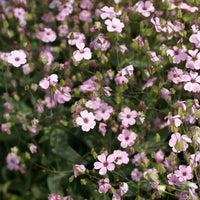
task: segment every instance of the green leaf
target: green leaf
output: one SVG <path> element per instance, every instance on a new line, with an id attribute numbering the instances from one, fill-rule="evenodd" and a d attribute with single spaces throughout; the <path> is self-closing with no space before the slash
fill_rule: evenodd
<path id="1" fill-rule="evenodd" d="M 62 177 L 60 175 L 56 174 L 52 174 L 48 176 L 47 179 L 47 183 L 50 193 L 57 193 L 60 182 Z"/>

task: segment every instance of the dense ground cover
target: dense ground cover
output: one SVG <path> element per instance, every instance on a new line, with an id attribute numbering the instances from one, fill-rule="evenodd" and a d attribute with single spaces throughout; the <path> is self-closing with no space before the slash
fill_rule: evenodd
<path id="1" fill-rule="evenodd" d="M 194 200 L 200 199 L 199 191 L 200 181 L 200 129 L 199 125 L 200 111 L 200 72 L 200 35 L 199 0 L 150 0 L 146 1 L 126 0 L 0 0 L 1 15 L 0 24 L 0 90 L 1 94 L 0 125 L 0 199 L 11 200 L 72 200 L 92 200 L 165 199 Z"/>

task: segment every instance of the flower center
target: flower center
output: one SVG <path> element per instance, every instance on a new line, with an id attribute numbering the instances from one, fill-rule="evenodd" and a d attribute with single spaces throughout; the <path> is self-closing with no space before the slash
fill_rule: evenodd
<path id="1" fill-rule="evenodd" d="M 21 58 L 17 57 L 16 56 L 15 61 L 19 61 L 20 59 Z"/>
<path id="2" fill-rule="evenodd" d="M 85 122 L 86 124 L 89 122 L 88 118 L 85 118 L 84 120 L 84 124 Z"/>
<path id="3" fill-rule="evenodd" d="M 196 81 L 196 80 L 192 78 L 191 81 L 191 83 L 195 83 Z"/>
<path id="4" fill-rule="evenodd" d="M 108 162 L 104 162 L 104 167 L 107 167 L 108 166 Z"/>

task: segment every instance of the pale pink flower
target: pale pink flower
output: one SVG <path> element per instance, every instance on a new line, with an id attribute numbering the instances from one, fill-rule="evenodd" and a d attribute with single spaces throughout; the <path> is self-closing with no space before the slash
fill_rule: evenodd
<path id="1" fill-rule="evenodd" d="M 160 151 L 157 151 L 155 155 L 155 159 L 157 163 L 161 163 L 164 159 L 164 154 L 162 150 L 158 150 Z"/>
<path id="2" fill-rule="evenodd" d="M 12 64 L 14 67 L 18 67 L 23 64 L 25 64 L 27 60 L 26 59 L 26 55 L 23 50 L 13 50 L 15 51 L 11 51 L 9 56 L 8 57 L 8 63 Z"/>
<path id="3" fill-rule="evenodd" d="M 61 196 L 54 193 L 48 195 L 48 200 L 61 200 Z"/>
<path id="4" fill-rule="evenodd" d="M 110 18 L 111 19 L 115 18 L 117 15 L 121 15 L 121 11 L 118 11 L 117 14 L 114 10 L 114 7 L 111 7 L 105 6 L 100 10 L 102 11 L 101 16 L 102 19 Z"/>
<path id="5" fill-rule="evenodd" d="M 6 158 L 7 168 L 10 170 L 15 170 L 16 171 L 20 169 L 19 166 L 20 161 L 19 157 L 15 154 L 13 153 L 9 153 Z"/>
<path id="6" fill-rule="evenodd" d="M 98 109 L 96 110 L 95 111 L 95 116 L 96 120 L 100 121 L 103 120 L 108 120 L 110 118 L 112 111 L 113 113 L 113 108 L 106 103 L 102 103 Z"/>
<path id="7" fill-rule="evenodd" d="M 30 144 L 30 147 L 29 148 L 32 154 L 36 153 L 37 151 L 37 146 L 33 145 L 35 144 Z"/>
<path id="8" fill-rule="evenodd" d="M 159 17 L 155 17 L 154 19 L 152 16 L 151 21 L 153 23 L 156 30 L 156 32 L 167 32 L 167 28 L 162 26 L 161 27 L 160 18 Z"/>
<path id="9" fill-rule="evenodd" d="M 186 67 L 192 69 L 194 69 L 199 70 L 200 68 L 200 53 L 198 53 L 198 49 L 194 50 L 190 50 L 187 52 L 191 55 L 187 57 Z"/>
<path id="10" fill-rule="evenodd" d="M 62 200 L 71 200 L 71 196 L 66 196 L 62 198 L 64 199 Z"/>
<path id="11" fill-rule="evenodd" d="M 79 14 L 79 18 L 80 20 L 85 22 L 86 23 L 91 23 L 92 21 L 92 16 L 91 12 L 86 10 L 82 10 Z"/>
<path id="12" fill-rule="evenodd" d="M 116 150 L 113 152 L 114 159 L 114 163 L 118 165 L 124 164 L 128 164 L 129 161 L 128 154 L 126 151 Z"/>
<path id="13" fill-rule="evenodd" d="M 59 14 L 64 16 L 65 17 L 69 15 L 73 12 L 73 8 L 72 4 L 67 2 L 68 3 L 62 4 L 64 5 L 59 6 L 59 9 L 60 13 Z"/>
<path id="14" fill-rule="evenodd" d="M 49 23 L 53 21 L 53 15 L 54 17 L 53 12 L 51 12 L 43 14 L 42 19 L 44 21 L 48 23 Z"/>
<path id="15" fill-rule="evenodd" d="M 94 40 L 90 43 L 90 47 L 95 49 L 96 50 L 101 49 L 102 51 L 106 51 L 109 47 L 110 49 L 110 43 L 107 39 L 106 41 L 104 34 L 100 34 L 94 39 L 96 40 Z"/>
<path id="16" fill-rule="evenodd" d="M 168 100 L 168 99 L 170 95 L 170 93 L 168 89 L 164 88 L 163 87 L 160 91 L 163 99 Z"/>
<path id="17" fill-rule="evenodd" d="M 144 1 L 146 2 L 140 1 L 138 2 L 134 5 L 134 8 L 135 12 L 141 13 L 143 16 L 148 17 L 149 17 L 151 13 L 155 11 L 155 9 L 153 5 L 150 1 Z"/>
<path id="18" fill-rule="evenodd" d="M 4 103 L 4 108 L 9 112 L 13 111 L 12 110 L 12 104 L 8 103 L 10 102 L 5 102 L 7 103 Z"/>
<path id="19" fill-rule="evenodd" d="M 50 28 L 44 28 L 44 30 L 39 32 L 38 31 L 37 38 L 46 43 L 53 42 L 56 40 L 56 33 Z"/>
<path id="20" fill-rule="evenodd" d="M 93 7 L 93 3 L 89 0 L 82 0 L 80 4 L 80 6 L 82 9 L 86 9 L 91 10 Z"/>
<path id="21" fill-rule="evenodd" d="M 191 71 L 187 74 L 185 74 L 181 75 L 181 80 L 182 82 L 186 82 L 184 86 L 184 89 L 187 91 L 197 93 L 195 92 L 200 92 L 200 77 L 198 73 L 196 72 Z"/>
<path id="22" fill-rule="evenodd" d="M 71 88 L 70 88 L 66 86 L 67 87 L 61 87 L 58 89 L 56 89 L 55 94 L 55 98 L 58 103 L 63 104 L 66 102 L 67 102 L 71 100 L 71 96 L 70 91 L 71 93 Z"/>
<path id="23" fill-rule="evenodd" d="M 142 172 L 141 172 L 136 168 L 131 172 L 131 176 L 132 180 L 137 181 L 137 182 L 141 180 L 140 179 L 142 178 Z"/>
<path id="24" fill-rule="evenodd" d="M 183 46 L 180 50 L 177 46 L 173 46 L 173 47 L 172 49 L 168 49 L 167 51 L 167 55 L 173 57 L 173 63 L 179 64 L 181 61 L 185 61 L 187 59 L 186 48 Z"/>
<path id="25" fill-rule="evenodd" d="M 190 166 L 182 165 L 180 165 L 179 168 L 179 170 L 175 170 L 175 173 L 174 173 L 178 178 L 180 182 L 185 182 L 183 181 L 191 180 L 193 177 L 192 170 Z"/>
<path id="26" fill-rule="evenodd" d="M 152 51 L 148 51 L 146 52 L 150 55 L 151 59 L 152 62 L 156 62 L 160 60 L 157 56 L 156 54 L 157 53 Z"/>
<path id="27" fill-rule="evenodd" d="M 68 39 L 68 44 L 71 45 L 76 45 L 78 43 L 84 43 L 85 37 L 85 35 L 81 33 L 77 32 L 70 32 L 67 37 Z"/>
<path id="28" fill-rule="evenodd" d="M 123 55 L 124 53 L 129 51 L 127 47 L 125 46 L 127 45 L 120 45 L 119 48 L 120 46 L 120 50 Z"/>
<path id="29" fill-rule="evenodd" d="M 119 114 L 119 119 L 120 119 L 122 120 L 122 124 L 124 127 L 128 127 L 130 125 L 134 125 L 136 121 L 135 119 L 137 116 L 137 112 L 135 110 L 131 111 L 132 110 L 128 107 L 125 107 L 122 113 L 121 111 Z"/>
<path id="30" fill-rule="evenodd" d="M 171 139 L 169 141 L 169 146 L 172 147 L 172 150 L 177 153 L 179 153 L 182 151 L 180 150 L 175 149 L 177 148 L 176 146 L 178 142 L 181 143 L 182 143 L 183 151 L 187 150 L 187 149 L 189 145 L 187 144 L 192 142 L 190 138 L 189 139 L 187 135 L 181 135 L 181 134 L 177 132 L 178 133 L 175 133 L 171 135 Z"/>
<path id="31" fill-rule="evenodd" d="M 101 122 L 99 125 L 99 130 L 103 136 L 105 136 L 107 124 Z"/>
<path id="32" fill-rule="evenodd" d="M 28 75 L 31 71 L 29 64 L 28 63 L 24 65 L 23 64 L 22 68 L 24 75 Z"/>
<path id="33" fill-rule="evenodd" d="M 94 128 L 96 124 L 95 119 L 95 117 L 92 112 L 89 112 L 86 110 L 80 112 L 80 117 L 78 117 L 76 118 L 76 122 L 80 127 L 81 125 L 82 130 L 86 132 L 87 132 L 91 129 L 95 129 Z"/>
<path id="34" fill-rule="evenodd" d="M 108 19 L 105 21 L 105 23 L 107 26 L 107 30 L 110 32 L 117 32 L 121 33 L 123 28 L 124 28 L 124 24 L 118 19 L 117 18 L 113 18 L 112 21 Z"/>
<path id="35" fill-rule="evenodd" d="M 191 12 L 192 13 L 193 13 L 197 11 L 198 11 L 198 7 L 192 7 L 185 3 L 181 2 L 177 7 L 180 9 Z"/>
<path id="36" fill-rule="evenodd" d="M 55 98 L 55 95 L 51 95 L 50 92 L 47 92 L 44 98 L 46 106 L 46 107 L 50 109 L 58 107 L 57 106 L 57 102 Z"/>
<path id="37" fill-rule="evenodd" d="M 167 122 L 168 124 L 172 124 L 172 123 L 176 126 L 174 127 L 179 127 L 182 123 L 183 122 L 179 119 L 180 117 L 180 115 L 174 115 L 176 116 L 171 116 L 169 117 Z"/>
<path id="38" fill-rule="evenodd" d="M 14 16 L 20 20 L 24 20 L 25 16 L 25 10 L 22 8 L 14 8 Z"/>
<path id="39" fill-rule="evenodd" d="M 8 132 L 8 124 L 6 123 L 2 123 L 1 126 L 1 131 L 4 132 Z"/>
<path id="40" fill-rule="evenodd" d="M 86 107 L 89 108 L 93 109 L 94 110 L 98 110 L 96 109 L 100 108 L 101 105 L 103 101 L 98 97 L 93 97 L 92 99 L 86 102 Z"/>
<path id="41" fill-rule="evenodd" d="M 145 90 L 145 89 L 153 86 L 154 81 L 158 80 L 157 79 L 157 77 L 153 77 L 155 78 L 150 79 L 143 85 L 142 89 Z"/>
<path id="42" fill-rule="evenodd" d="M 171 173 L 167 175 L 169 185 L 174 185 L 179 186 L 180 184 L 180 182 L 177 175 L 172 173 Z"/>
<path id="43" fill-rule="evenodd" d="M 81 164 L 82 165 L 76 164 L 74 167 L 74 177 L 77 178 L 79 174 L 79 172 L 85 172 L 86 170 L 85 166 Z"/>
<path id="44" fill-rule="evenodd" d="M 60 38 L 61 37 L 65 37 L 68 32 L 68 25 L 60 25 L 59 27 L 58 25 L 58 30 Z"/>
<path id="45" fill-rule="evenodd" d="M 104 88 L 104 93 L 106 97 L 110 97 L 111 95 L 111 91 L 113 90 L 109 87 L 104 87 L 103 90 Z"/>
<path id="46" fill-rule="evenodd" d="M 48 78 L 43 78 L 40 82 L 39 84 L 41 88 L 45 89 L 45 90 L 49 88 L 49 87 L 53 87 L 57 84 L 58 80 L 58 76 L 55 74 L 50 75 Z"/>
<path id="47" fill-rule="evenodd" d="M 172 81 L 176 84 L 180 83 L 181 81 L 181 75 L 183 74 L 183 70 L 176 67 L 173 68 L 172 67 L 168 74 L 168 79 Z"/>
<path id="48" fill-rule="evenodd" d="M 134 144 L 137 137 L 137 134 L 133 132 L 129 132 L 127 129 L 123 129 L 122 133 L 118 135 L 117 139 L 121 142 L 120 144 L 122 148 L 127 148 L 129 146 L 135 145 Z"/>
<path id="49" fill-rule="evenodd" d="M 142 163 L 143 163 L 146 158 L 146 153 L 145 152 L 141 152 L 141 153 L 136 154 L 132 160 L 132 164 L 134 164 L 136 166 L 140 166 L 141 164 Z"/>
<path id="50" fill-rule="evenodd" d="M 83 48 L 85 47 L 85 44 L 83 43 L 77 43 L 76 45 L 79 50 L 77 50 L 73 52 L 73 56 L 76 61 L 82 61 L 80 60 L 84 59 L 88 60 L 91 59 L 92 55 L 92 54 L 90 49 L 86 47 L 87 48 Z"/>
<path id="51" fill-rule="evenodd" d="M 114 159 L 114 158 L 113 154 L 109 155 L 106 159 L 106 155 L 103 153 L 100 155 L 98 155 L 98 160 L 100 161 L 95 162 L 94 165 L 94 169 L 100 169 L 99 172 L 100 175 L 104 175 L 107 173 L 107 169 L 109 171 L 113 171 L 115 167 L 114 163 L 113 165 Z"/>
<path id="52" fill-rule="evenodd" d="M 196 32 L 190 36 L 189 41 L 194 44 L 195 44 L 196 49 L 197 48 L 200 48 L 200 31 L 198 31 Z"/>
<path id="53" fill-rule="evenodd" d="M 110 188 L 111 190 L 111 186 L 109 182 L 110 182 L 108 178 L 104 178 L 106 179 L 100 179 L 98 182 L 99 190 L 98 188 L 99 193 L 107 193 Z"/>

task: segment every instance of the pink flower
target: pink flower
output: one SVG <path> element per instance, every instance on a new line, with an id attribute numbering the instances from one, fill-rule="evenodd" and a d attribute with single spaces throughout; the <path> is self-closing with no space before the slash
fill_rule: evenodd
<path id="1" fill-rule="evenodd" d="M 168 100 L 170 93 L 168 89 L 164 88 L 163 87 L 160 91 L 163 99 Z"/>
<path id="2" fill-rule="evenodd" d="M 90 47 L 96 49 L 94 50 L 102 49 L 100 50 L 105 51 L 110 47 L 110 43 L 107 39 L 106 41 L 104 34 L 100 34 L 94 39 L 96 40 L 94 40 L 90 43 Z"/>
<path id="3" fill-rule="evenodd" d="M 105 136 L 107 124 L 101 122 L 99 125 L 99 130 L 103 136 Z"/>
<path id="4" fill-rule="evenodd" d="M 117 138 L 121 143 L 122 144 L 120 144 L 122 148 L 127 148 L 125 147 L 132 146 L 134 144 L 137 137 L 137 134 L 133 132 L 130 132 L 126 129 L 124 129 L 121 134 L 119 134 Z"/>
<path id="5" fill-rule="evenodd" d="M 61 196 L 54 193 L 48 195 L 48 200 L 61 200 Z"/>
<path id="6" fill-rule="evenodd" d="M 183 45 L 182 49 L 180 49 L 176 46 L 173 46 L 173 49 L 171 49 L 167 50 L 167 54 L 169 57 L 169 55 L 173 57 L 173 63 L 179 64 L 181 61 L 185 61 L 187 58 L 186 49 Z"/>
<path id="7" fill-rule="evenodd" d="M 142 89 L 145 90 L 145 89 L 153 86 L 154 81 L 158 80 L 157 79 L 157 77 L 153 77 L 155 78 L 150 79 L 143 85 Z"/>
<path id="8" fill-rule="evenodd" d="M 1 126 L 1 131 L 4 132 L 8 132 L 8 127 L 7 123 L 2 123 Z"/>
<path id="9" fill-rule="evenodd" d="M 193 177 L 192 170 L 190 166 L 180 165 L 179 168 L 179 170 L 175 170 L 175 174 L 178 178 L 180 182 L 185 182 L 183 181 L 191 180 Z"/>
<path id="10" fill-rule="evenodd" d="M 91 129 L 95 129 L 94 128 L 96 124 L 95 119 L 95 117 L 92 112 L 89 112 L 86 110 L 80 112 L 81 117 L 77 117 L 76 119 L 76 123 L 80 126 L 81 126 L 82 130 L 86 132 L 87 132 Z"/>
<path id="11" fill-rule="evenodd" d="M 93 7 L 93 3 L 89 0 L 82 0 L 80 4 L 80 6 L 82 9 L 86 9 L 91 10 Z"/>
<path id="12" fill-rule="evenodd" d="M 192 92 L 200 92 L 200 77 L 198 73 L 196 72 L 190 71 L 190 73 L 189 74 L 185 74 L 181 75 L 181 81 L 184 82 L 188 82 L 184 85 L 184 89 L 187 91 Z"/>
<path id="13" fill-rule="evenodd" d="M 106 159 L 106 155 L 103 153 L 100 155 L 98 155 L 98 160 L 100 161 L 95 162 L 94 165 L 94 169 L 100 169 L 99 172 L 100 175 L 104 175 L 107 173 L 107 169 L 109 171 L 113 171 L 115 167 L 114 163 L 113 165 L 114 159 L 114 158 L 113 154 L 109 155 Z"/>
<path id="14" fill-rule="evenodd" d="M 45 89 L 45 90 L 49 88 L 50 87 L 54 87 L 58 81 L 58 76 L 55 74 L 53 74 L 51 75 L 47 78 L 42 79 L 39 84 L 41 88 Z"/>
<path id="15" fill-rule="evenodd" d="M 114 159 L 114 163 L 118 165 L 124 164 L 128 164 L 129 161 L 128 154 L 127 152 L 119 150 L 115 150 L 113 153 Z"/>
<path id="16" fill-rule="evenodd" d="M 101 179 L 98 181 L 99 189 L 98 188 L 99 193 L 107 193 L 108 191 L 111 187 L 112 186 L 108 183 L 110 182 L 108 178 L 104 178 L 106 179 Z"/>
<path id="17" fill-rule="evenodd" d="M 20 161 L 19 157 L 15 154 L 13 153 L 9 153 L 6 158 L 7 168 L 10 170 L 15 170 L 15 171 L 19 170 L 19 165 Z"/>
<path id="18" fill-rule="evenodd" d="M 161 163 L 164 159 L 164 154 L 162 150 L 158 150 L 160 151 L 157 151 L 155 155 L 155 159 L 157 163 Z"/>
<path id="19" fill-rule="evenodd" d="M 78 43 L 84 43 L 85 37 L 85 35 L 81 33 L 77 32 L 72 32 L 70 33 L 69 33 L 67 37 L 68 39 L 68 44 L 71 45 L 76 45 Z"/>
<path id="20" fill-rule="evenodd" d="M 70 95 L 71 90 L 70 88 L 66 86 L 67 87 L 61 87 L 58 89 L 56 89 L 55 94 L 55 98 L 58 103 L 63 104 L 66 102 L 70 101 L 71 99 L 71 93 Z"/>
<path id="21" fill-rule="evenodd" d="M 102 11 L 101 16 L 102 19 L 110 18 L 111 19 L 115 18 L 117 15 L 121 15 L 121 11 L 117 12 L 117 14 L 114 10 L 114 7 L 111 7 L 105 6 L 100 10 Z"/>
<path id="22" fill-rule="evenodd" d="M 79 50 L 74 51 L 73 54 L 75 60 L 78 61 L 82 61 L 80 60 L 85 59 L 87 60 L 91 59 L 92 55 L 91 50 L 89 48 L 85 48 L 84 49 L 85 45 L 84 43 L 77 43 L 76 45 Z"/>
<path id="23" fill-rule="evenodd" d="M 123 55 L 124 53 L 129 51 L 127 47 L 125 46 L 127 45 L 120 45 L 119 48 L 120 46 L 120 50 Z"/>
<path id="24" fill-rule="evenodd" d="M 167 122 L 168 124 L 172 124 L 172 123 L 176 126 L 174 127 L 179 127 L 182 123 L 182 122 L 179 118 L 181 117 L 178 115 L 174 115 L 176 116 L 171 116 L 169 117 Z"/>
<path id="25" fill-rule="evenodd" d="M 137 116 L 137 112 L 135 110 L 131 111 L 132 110 L 128 107 L 125 107 L 122 113 L 121 111 L 119 114 L 119 119 L 123 120 L 122 121 L 122 125 L 125 127 L 129 127 L 129 125 L 134 125 L 136 121 L 135 119 Z"/>
<path id="26" fill-rule="evenodd" d="M 92 16 L 91 12 L 86 10 L 82 10 L 79 14 L 79 18 L 80 20 L 85 22 L 86 23 L 91 23 L 92 21 Z"/>
<path id="27" fill-rule="evenodd" d="M 183 145 L 179 145 L 183 147 L 182 151 L 185 151 L 188 147 L 188 143 L 191 143 L 192 142 L 190 138 L 189 139 L 187 135 L 181 135 L 181 134 L 177 132 L 178 133 L 175 133 L 171 135 L 171 139 L 169 141 L 169 146 L 172 147 L 172 150 L 177 153 L 180 153 L 181 151 L 181 149 L 176 149 L 177 147 L 177 143 L 180 142 L 178 143 Z"/>
<path id="28" fill-rule="evenodd" d="M 177 175 L 172 173 L 171 173 L 167 175 L 169 185 L 174 185 L 179 186 L 180 183 Z"/>
<path id="29" fill-rule="evenodd" d="M 58 30 L 60 38 L 61 37 L 65 37 L 68 32 L 68 25 L 60 25 L 59 27 L 58 25 Z"/>
<path id="30" fill-rule="evenodd" d="M 11 51 L 10 55 L 8 57 L 8 63 L 12 64 L 14 67 L 18 67 L 23 64 L 25 64 L 27 60 L 26 59 L 26 55 L 23 50 L 13 50 L 15 51 Z"/>
<path id="31" fill-rule="evenodd" d="M 160 60 L 157 56 L 156 54 L 157 53 L 152 51 L 148 51 L 146 52 L 150 55 L 151 59 L 152 62 L 156 62 Z"/>
<path id="32" fill-rule="evenodd" d="M 56 33 L 50 28 L 44 28 L 44 30 L 39 32 L 38 31 L 37 38 L 46 43 L 52 42 L 56 40 Z"/>
<path id="33" fill-rule="evenodd" d="M 62 200 L 71 200 L 71 196 L 66 196 L 62 198 L 64 199 Z"/>
<path id="34" fill-rule="evenodd" d="M 37 146 L 33 145 L 35 144 L 30 144 L 30 147 L 29 148 L 32 154 L 36 153 L 37 151 Z"/>
<path id="35" fill-rule="evenodd" d="M 141 1 L 137 2 L 134 6 L 135 13 L 136 12 L 141 13 L 143 16 L 148 17 L 150 16 L 151 12 L 154 12 L 155 10 L 154 6 L 153 5 L 150 1 L 142 2 L 144 1 Z"/>
<path id="36" fill-rule="evenodd" d="M 188 56 L 187 59 L 186 66 L 187 68 L 199 70 L 200 68 L 200 53 L 198 53 L 198 49 L 194 50 L 190 50 L 188 51 L 191 56 Z"/>
<path id="37" fill-rule="evenodd" d="M 80 172 L 85 172 L 86 170 L 85 166 L 84 165 L 80 165 L 76 164 L 74 167 L 74 177 L 77 178 L 79 174 L 77 173 Z"/>
<path id="38" fill-rule="evenodd" d="M 22 66 L 24 67 L 22 67 L 24 75 L 28 75 L 31 71 L 29 64 L 28 63 L 24 65 Z"/>
<path id="39" fill-rule="evenodd" d="M 140 166 L 142 162 L 146 159 L 146 153 L 145 152 L 141 152 L 141 153 L 136 154 L 132 160 L 132 164 L 134 164 L 136 166 Z"/>
<path id="40" fill-rule="evenodd" d="M 14 16 L 20 20 L 24 20 L 25 16 L 25 10 L 22 8 L 15 8 L 14 11 Z"/>
<path id="41" fill-rule="evenodd" d="M 141 172 L 136 168 L 131 172 L 131 176 L 132 180 L 137 181 L 137 182 L 141 180 L 140 179 L 142 178 L 142 172 Z"/>
<path id="42" fill-rule="evenodd" d="M 105 23 L 107 26 L 107 30 L 110 32 L 117 32 L 121 33 L 123 28 L 124 28 L 124 24 L 118 19 L 117 18 L 113 18 L 112 21 L 108 19 L 105 21 Z"/>
<path id="43" fill-rule="evenodd" d="M 168 79 L 172 81 L 176 84 L 179 84 L 177 83 L 181 82 L 181 75 L 183 74 L 183 70 L 176 67 L 173 68 L 172 67 L 168 74 Z"/>
<path id="44" fill-rule="evenodd" d="M 113 113 L 113 108 L 106 103 L 102 103 L 98 109 L 96 110 L 95 111 L 95 116 L 96 120 L 101 121 L 102 119 L 104 120 L 108 120 L 110 118 L 112 111 Z"/>
<path id="45" fill-rule="evenodd" d="M 12 104 L 8 103 L 10 102 L 5 102 L 7 103 L 4 103 L 4 108 L 9 112 L 13 111 L 12 110 Z"/>
<path id="46" fill-rule="evenodd" d="M 192 7 L 185 3 L 181 2 L 177 7 L 180 9 L 188 11 L 193 13 L 197 11 L 198 11 L 198 7 Z"/>

